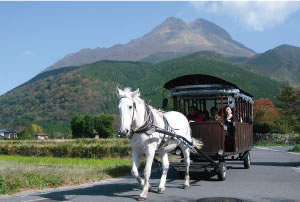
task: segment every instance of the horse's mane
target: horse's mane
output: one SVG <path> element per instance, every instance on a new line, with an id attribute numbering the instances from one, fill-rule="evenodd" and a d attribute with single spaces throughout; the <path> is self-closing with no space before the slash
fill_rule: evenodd
<path id="1" fill-rule="evenodd" d="M 132 98 L 132 93 L 133 93 L 131 88 L 127 87 L 125 88 L 124 88 L 123 92 L 125 97 L 133 99 L 139 103 L 142 104 L 146 103 L 145 102 L 144 100 L 140 98 L 140 92 L 139 92 L 133 97 Z M 162 113 L 164 112 L 159 109 L 154 108 L 154 107 L 149 105 L 150 108 L 155 112 L 159 114 L 159 116 L 163 117 L 161 116 L 163 116 Z"/>

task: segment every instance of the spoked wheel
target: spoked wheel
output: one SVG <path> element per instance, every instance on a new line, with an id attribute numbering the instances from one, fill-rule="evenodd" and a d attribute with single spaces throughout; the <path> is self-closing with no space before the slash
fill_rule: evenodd
<path id="1" fill-rule="evenodd" d="M 219 181 L 224 181 L 226 179 L 226 175 L 227 169 L 225 162 L 219 162 L 218 165 L 217 172 L 217 176 Z"/>
<path id="2" fill-rule="evenodd" d="M 250 167 L 251 162 L 250 153 L 248 152 L 247 151 L 244 155 L 243 160 L 244 164 L 244 168 L 247 169 L 251 168 Z"/>

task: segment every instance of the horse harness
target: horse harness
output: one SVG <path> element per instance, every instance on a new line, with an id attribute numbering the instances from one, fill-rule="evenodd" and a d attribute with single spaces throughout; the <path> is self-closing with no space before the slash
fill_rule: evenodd
<path id="1" fill-rule="evenodd" d="M 145 133 L 149 135 L 148 131 L 154 128 L 160 128 L 154 125 L 154 118 L 153 113 L 150 108 L 146 103 L 144 103 L 145 105 L 146 110 L 145 113 L 145 121 L 143 125 L 138 128 L 132 129 L 131 130 L 130 134 L 131 134 L 129 138 L 131 138 L 134 134 L 139 133 Z M 163 113 L 164 128 L 166 131 L 173 132 L 174 134 L 174 129 L 170 126 L 164 114 Z M 165 138 L 166 134 L 164 133 L 163 133 L 164 135 L 162 140 L 158 148 L 156 149 L 158 150 L 163 146 L 166 141 Z M 134 112 L 136 109 L 136 104 L 133 100 L 133 107 L 132 124 L 133 122 L 134 116 Z M 125 98 L 127 97 L 122 97 L 118 100 L 122 100 L 120 99 Z M 131 126 L 132 128 L 132 125 Z"/>

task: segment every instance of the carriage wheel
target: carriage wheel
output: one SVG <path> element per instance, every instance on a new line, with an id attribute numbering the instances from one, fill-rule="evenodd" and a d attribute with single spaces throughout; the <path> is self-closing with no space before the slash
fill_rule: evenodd
<path id="1" fill-rule="evenodd" d="M 251 168 L 250 167 L 251 162 L 250 153 L 248 152 L 247 151 L 244 155 L 243 160 L 244 164 L 244 168 L 247 169 Z"/>
<path id="2" fill-rule="evenodd" d="M 217 172 L 217 176 L 219 181 L 224 181 L 226 178 L 226 172 L 227 170 L 225 162 L 219 162 L 218 165 Z"/>

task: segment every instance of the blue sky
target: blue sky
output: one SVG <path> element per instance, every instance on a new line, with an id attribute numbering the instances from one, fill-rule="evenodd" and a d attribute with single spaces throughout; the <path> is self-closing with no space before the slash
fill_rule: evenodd
<path id="1" fill-rule="evenodd" d="M 207 19 L 223 28 L 231 35 L 233 39 L 243 44 L 247 47 L 259 53 L 266 51 L 282 44 L 288 44 L 300 47 L 300 2 L 171 2 L 147 2 L 142 2 L 0 2 L 0 74 L 1 78 L 0 95 L 24 83 L 66 55 L 84 48 L 110 47 L 116 44 L 124 44 L 133 39 L 143 36 L 170 16 L 181 18 L 188 23 L 199 18 Z"/>

